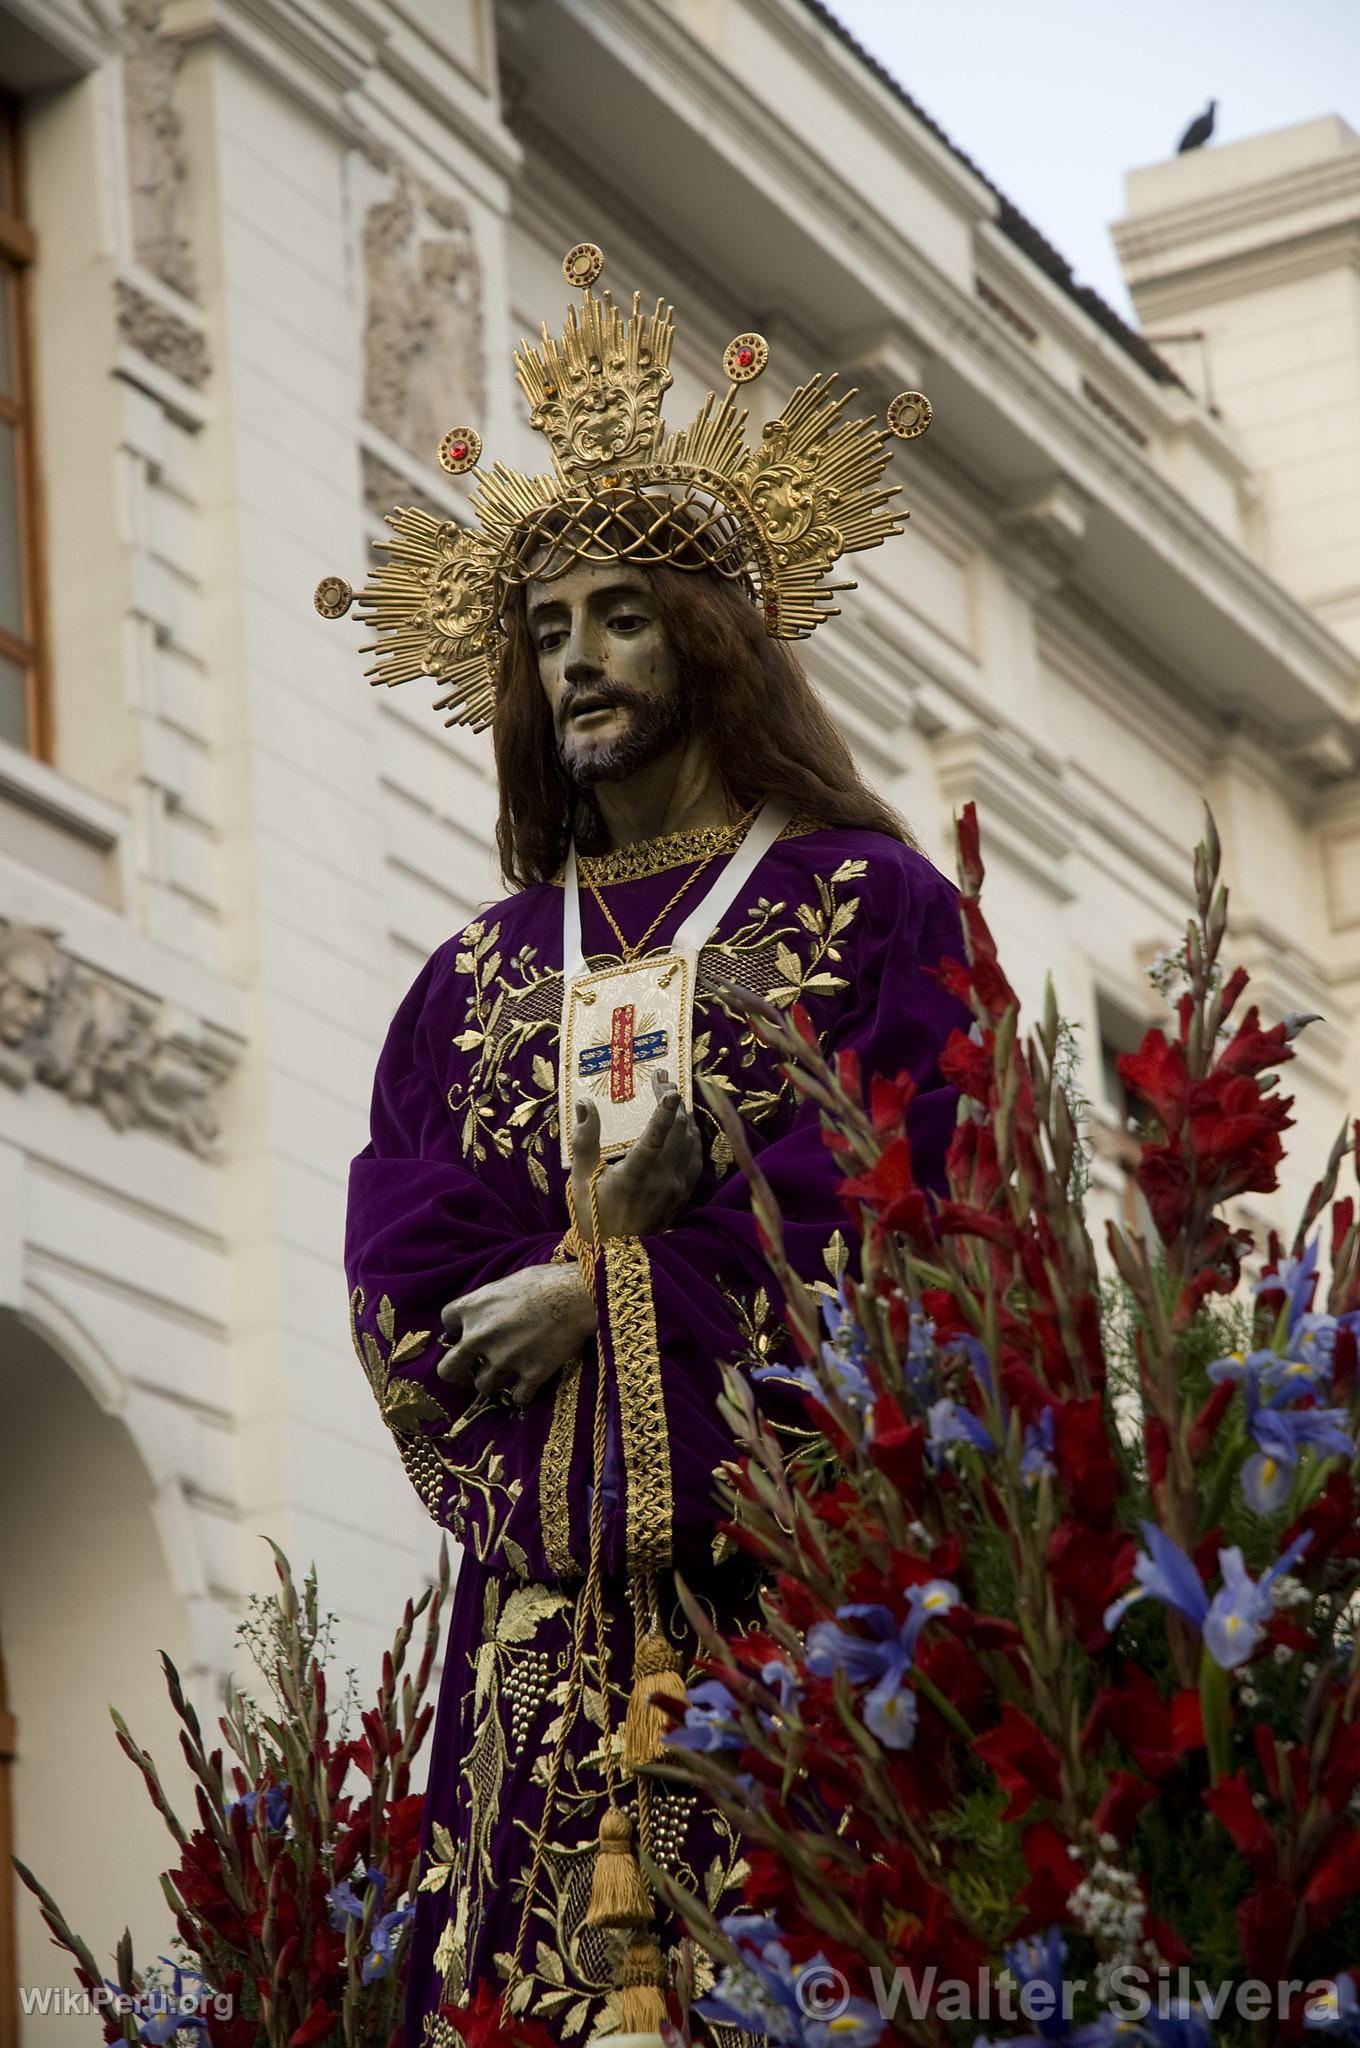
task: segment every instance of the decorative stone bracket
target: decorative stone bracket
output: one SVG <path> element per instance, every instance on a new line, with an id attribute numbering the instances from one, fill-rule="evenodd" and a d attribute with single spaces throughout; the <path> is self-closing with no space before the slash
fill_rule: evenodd
<path id="1" fill-rule="evenodd" d="M 36 1082 L 51 1087 L 75 1102 L 96 1105 L 115 1129 L 146 1128 L 171 1139 L 202 1158 L 212 1158 L 219 1127 L 215 1095 L 235 1060 L 228 1040 L 171 1006 L 125 989 L 80 966 L 59 948 L 58 935 L 46 927 L 0 924 L 0 1081 L 19 1092 Z"/>

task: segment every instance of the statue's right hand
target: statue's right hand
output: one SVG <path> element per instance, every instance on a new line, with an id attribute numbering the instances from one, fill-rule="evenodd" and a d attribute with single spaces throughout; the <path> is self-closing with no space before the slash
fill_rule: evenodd
<path id="1" fill-rule="evenodd" d="M 697 1122 L 684 1106 L 664 1069 L 653 1077 L 655 1105 L 645 1129 L 624 1156 L 608 1165 L 598 1181 L 597 1198 L 601 1236 L 605 1237 L 648 1234 L 665 1228 L 689 1199 L 704 1161 Z M 584 1236 L 591 1231 L 590 1177 L 599 1156 L 599 1116 L 593 1101 L 578 1101 L 572 1148 L 572 1181 L 578 1224 Z"/>

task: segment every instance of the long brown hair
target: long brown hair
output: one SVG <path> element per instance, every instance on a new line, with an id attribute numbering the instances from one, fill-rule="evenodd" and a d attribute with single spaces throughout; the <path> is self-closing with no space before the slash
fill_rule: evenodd
<path id="1" fill-rule="evenodd" d="M 712 570 L 681 570 L 656 564 L 648 569 L 660 620 L 675 658 L 678 686 L 688 700 L 689 731 L 699 737 L 718 766 L 735 816 L 767 796 L 784 799 L 797 815 L 822 825 L 869 829 L 914 845 L 912 835 L 896 813 L 864 784 L 846 744 L 787 644 L 768 637 L 756 608 L 741 588 Z M 525 614 L 523 585 L 514 592 L 503 620 L 507 632 L 492 734 L 500 790 L 496 840 L 503 872 L 518 887 L 547 881 L 559 870 L 572 836 L 581 852 L 601 852 L 608 844 L 602 817 L 591 793 L 573 786 L 558 757 L 555 732 Z"/>

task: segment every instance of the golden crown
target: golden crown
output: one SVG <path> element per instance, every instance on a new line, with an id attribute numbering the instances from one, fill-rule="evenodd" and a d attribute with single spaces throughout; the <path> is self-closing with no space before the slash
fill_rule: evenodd
<path id="1" fill-rule="evenodd" d="M 475 523 L 463 525 L 412 507 L 387 514 L 386 558 L 357 593 L 340 577 L 323 578 L 314 600 L 323 617 L 340 618 L 351 606 L 378 637 L 361 651 L 377 655 L 368 678 L 388 686 L 426 675 L 444 687 L 435 707 L 449 711 L 446 723 L 484 729 L 494 716 L 506 600 L 514 585 L 561 574 L 575 561 L 628 560 L 715 571 L 746 586 L 773 638 L 802 639 L 838 610 L 832 597 L 855 584 L 825 580 L 840 555 L 876 546 L 901 529 L 904 517 L 886 509 L 898 486 L 882 487 L 891 436 L 914 440 L 931 425 L 932 407 L 920 392 L 902 392 L 886 409 L 886 431 L 871 418 L 844 419 L 853 390 L 837 395 L 835 374 L 811 377 L 749 446 L 736 392 L 766 369 L 771 351 L 759 333 L 737 335 L 724 352 L 725 396 L 710 394 L 689 426 L 667 435 L 661 415 L 674 333 L 672 309 L 661 301 L 646 315 L 636 292 L 627 318 L 608 293 L 592 293 L 605 259 L 594 244 L 582 243 L 563 260 L 564 277 L 584 293 L 580 308 L 570 307 L 560 340 L 543 327 L 541 349 L 522 343 L 513 360 L 533 426 L 548 437 L 553 472 L 529 477 L 499 464 L 478 473 L 471 500 Z M 437 459 L 450 475 L 477 469 L 482 442 L 474 429 L 460 426 L 441 440 Z"/>

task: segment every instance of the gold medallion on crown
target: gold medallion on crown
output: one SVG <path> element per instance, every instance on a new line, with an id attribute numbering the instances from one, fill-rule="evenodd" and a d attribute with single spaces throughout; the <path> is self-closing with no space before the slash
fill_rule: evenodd
<path id="1" fill-rule="evenodd" d="M 528 476 L 499 463 L 481 469 L 482 440 L 472 426 L 453 427 L 440 441 L 437 460 L 450 475 L 475 474 L 467 524 L 413 507 L 390 511 L 384 559 L 358 592 L 337 576 L 323 577 L 314 602 L 332 620 L 350 610 L 377 636 L 362 650 L 377 657 L 367 673 L 375 685 L 431 677 L 447 722 L 484 730 L 494 717 L 506 605 L 514 586 L 563 574 L 573 563 L 612 560 L 712 571 L 746 588 L 772 638 L 800 639 L 838 610 L 834 597 L 854 584 L 828 580 L 840 556 L 873 547 L 902 530 L 905 515 L 888 509 L 898 487 L 882 484 L 892 438 L 915 439 L 929 426 L 933 411 L 923 393 L 901 393 L 887 409 L 886 422 L 844 416 L 854 391 L 837 392 L 835 374 L 816 374 L 792 393 L 781 413 L 751 437 L 736 393 L 769 365 L 770 347 L 759 333 L 740 333 L 724 351 L 725 395 L 710 393 L 690 424 L 668 433 L 662 415 L 674 334 L 673 310 L 662 301 L 645 314 L 637 292 L 627 313 L 595 286 L 605 262 L 596 244 L 580 243 L 564 258 L 563 274 L 582 294 L 556 337 L 543 325 L 540 346 L 522 343 L 513 360 L 534 428 L 545 436 L 552 453 L 552 470 Z"/>

